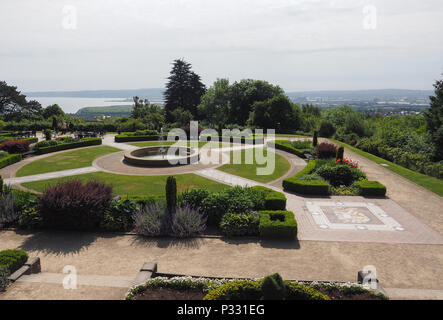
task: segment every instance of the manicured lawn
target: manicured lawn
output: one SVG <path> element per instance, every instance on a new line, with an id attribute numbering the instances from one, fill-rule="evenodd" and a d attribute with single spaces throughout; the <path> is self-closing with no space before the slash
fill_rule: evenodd
<path id="1" fill-rule="evenodd" d="M 262 168 L 266 167 L 266 164 L 257 164 L 255 156 L 255 150 L 252 149 L 254 152 L 253 164 L 246 164 L 245 160 L 246 150 L 236 151 L 230 153 L 231 157 L 231 164 L 227 164 L 218 169 L 221 171 L 255 181 L 265 183 L 273 181 L 283 176 L 290 168 L 290 164 L 283 156 L 264 150 L 264 154 L 265 158 L 268 154 L 275 155 L 275 169 L 272 174 L 268 175 L 257 175 L 257 168 Z M 242 164 L 233 164 L 233 157 L 234 153 L 238 155 L 241 153 Z"/>
<path id="2" fill-rule="evenodd" d="M 59 182 L 75 179 L 79 179 L 83 182 L 94 181 L 101 181 L 114 186 L 114 194 L 123 196 L 130 195 L 164 195 L 167 176 L 133 176 L 119 175 L 102 172 L 93 173 L 81 175 L 34 182 L 24 183 L 23 186 L 36 191 L 43 192 L 47 186 L 53 185 Z M 204 188 L 215 192 L 220 191 L 228 186 L 193 174 L 187 174 L 185 175 L 176 175 L 178 192 L 181 192 L 187 189 L 196 188 Z"/>
<path id="3" fill-rule="evenodd" d="M 107 154 L 121 151 L 122 150 L 107 146 L 100 146 L 98 147 L 88 148 L 59 154 L 35 161 L 19 169 L 15 176 L 19 177 L 26 176 L 45 173 L 81 168 L 91 166 L 93 161 L 98 158 Z"/>
<path id="4" fill-rule="evenodd" d="M 368 159 L 379 164 L 386 164 L 389 166 L 385 168 L 425 188 L 439 195 L 439 196 L 443 196 L 443 180 L 442 180 L 422 174 L 403 167 L 384 159 L 363 151 L 351 146 L 336 140 L 329 139 L 339 145 L 343 146 L 356 153 L 367 158 Z"/>

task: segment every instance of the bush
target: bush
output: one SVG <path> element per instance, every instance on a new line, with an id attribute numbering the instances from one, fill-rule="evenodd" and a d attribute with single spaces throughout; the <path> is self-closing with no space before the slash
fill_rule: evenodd
<path id="1" fill-rule="evenodd" d="M 323 120 L 320 124 L 319 131 L 319 135 L 322 137 L 329 138 L 333 136 L 336 130 L 333 124 L 330 122 L 326 120 Z"/>
<path id="2" fill-rule="evenodd" d="M 227 283 L 214 290 L 210 291 L 202 300 L 260 300 L 262 297 L 259 281 L 245 280 L 235 280 Z"/>
<path id="3" fill-rule="evenodd" d="M 316 157 L 319 159 L 326 159 L 335 158 L 336 156 L 337 150 L 337 146 L 333 144 L 327 143 L 322 143 L 316 146 Z"/>
<path id="4" fill-rule="evenodd" d="M 360 194 L 364 196 L 368 196 L 383 197 L 386 195 L 387 190 L 385 186 L 377 181 L 373 181 L 363 180 L 361 181 L 357 181 L 356 183 L 360 191 Z"/>
<path id="5" fill-rule="evenodd" d="M 194 208 L 200 208 L 203 201 L 211 194 L 208 190 L 204 189 L 200 189 L 196 188 L 196 189 L 187 190 L 180 195 L 179 198 L 179 204 L 182 206 L 188 205 Z"/>
<path id="6" fill-rule="evenodd" d="M 0 267 L 7 268 L 11 275 L 13 273 L 22 267 L 27 261 L 29 257 L 27 253 L 25 251 L 16 249 L 14 250 L 8 250 L 0 251 Z"/>
<path id="7" fill-rule="evenodd" d="M 285 195 L 284 194 L 262 186 L 256 186 L 251 188 L 256 191 L 264 194 L 264 203 L 263 207 L 258 209 L 267 210 L 285 210 L 286 208 L 286 204 L 287 200 Z"/>
<path id="8" fill-rule="evenodd" d="M 0 228 L 2 228 L 8 226 L 13 223 L 19 218 L 20 214 L 20 213 L 16 211 L 14 205 L 15 197 L 10 193 L 5 194 L 1 195 L 0 198 Z"/>
<path id="9" fill-rule="evenodd" d="M 52 138 L 52 130 L 48 129 L 45 129 L 43 132 L 45 136 L 45 140 L 48 141 L 50 141 Z"/>
<path id="10" fill-rule="evenodd" d="M 87 230 L 97 228 L 103 220 L 105 212 L 109 207 L 112 200 L 112 187 L 98 182 L 90 182 L 84 185 L 78 180 L 71 180 L 46 189 L 40 199 L 40 210 L 45 226 L 55 228 L 81 230 Z"/>
<path id="11" fill-rule="evenodd" d="M 0 266 L 0 292 L 1 292 L 5 291 L 7 286 L 8 286 L 9 282 L 8 276 L 9 278 L 9 272 L 7 268 Z"/>
<path id="12" fill-rule="evenodd" d="M 38 197 L 36 194 L 20 190 L 14 189 L 13 188 L 10 192 L 14 197 L 14 207 L 15 211 L 20 212 L 22 212 L 27 209 L 36 207 L 38 204 Z"/>
<path id="13" fill-rule="evenodd" d="M 188 206 L 177 208 L 174 215 L 172 219 L 171 230 L 171 234 L 176 237 L 181 238 L 186 238 L 202 233 L 206 228 L 206 217 L 200 213 L 201 212 L 197 209 Z"/>
<path id="14" fill-rule="evenodd" d="M 36 207 L 31 207 L 26 209 L 25 209 L 20 216 L 18 220 L 18 224 L 20 228 L 25 229 L 37 229 L 42 227 L 43 225 L 43 219 L 40 213 Z"/>
<path id="15" fill-rule="evenodd" d="M 22 158 L 21 154 L 11 154 L 11 155 L 4 157 L 0 159 L 0 168 L 3 168 L 7 166 L 11 165 L 18 162 L 22 160 Z"/>
<path id="16" fill-rule="evenodd" d="M 170 176 L 167 178 L 165 190 L 166 192 L 167 211 L 169 216 L 172 217 L 172 216 L 175 212 L 175 211 L 177 204 L 177 188 L 176 179 L 174 176 Z"/>
<path id="17" fill-rule="evenodd" d="M 222 233 L 227 236 L 255 236 L 259 235 L 259 227 L 260 215 L 255 212 L 249 212 L 244 214 L 238 213 L 228 213 L 224 215 L 221 221 L 220 226 Z"/>
<path id="18" fill-rule="evenodd" d="M 26 140 L 17 140 L 13 141 L 6 141 L 1 144 L 0 147 L 1 150 L 4 150 L 11 154 L 21 154 L 29 151 L 29 146 L 31 142 Z"/>
<path id="19" fill-rule="evenodd" d="M 166 234 L 166 222 L 167 218 L 165 206 L 157 204 L 154 204 L 143 207 L 135 213 L 133 218 L 135 231 L 138 234 L 151 237 L 160 236 Z"/>
<path id="20" fill-rule="evenodd" d="M 40 154 L 44 154 L 71 149 L 84 147 L 97 145 L 101 145 L 102 143 L 102 139 L 100 138 L 86 138 L 80 140 L 76 142 L 65 143 L 57 144 L 52 146 L 44 147 L 38 147 L 37 152 Z"/>
<path id="21" fill-rule="evenodd" d="M 135 212 L 139 209 L 137 203 L 126 199 L 112 202 L 109 208 L 106 210 L 103 221 L 101 223 L 101 228 L 107 231 L 128 231 L 132 228 L 133 224 L 133 216 Z"/>
<path id="22" fill-rule="evenodd" d="M 293 212 L 287 211 L 261 211 L 260 214 L 260 222 L 259 226 L 260 236 L 267 238 L 267 237 L 276 238 L 292 238 L 296 237 L 297 233 L 297 223 L 294 216 Z"/>
<path id="23" fill-rule="evenodd" d="M 119 143 L 128 142 L 147 141 L 159 141 L 162 136 L 158 134 L 152 135 L 136 135 L 129 133 L 121 133 L 123 134 L 116 135 L 115 138 L 115 142 Z"/>
<path id="24" fill-rule="evenodd" d="M 263 300 L 284 300 L 287 294 L 286 291 L 286 285 L 280 275 L 276 273 L 272 275 L 264 277 L 261 283 L 261 288 Z"/>
<path id="25" fill-rule="evenodd" d="M 326 181 L 318 180 L 310 180 L 312 181 L 305 180 L 301 180 L 289 178 L 283 181 L 283 185 L 284 189 L 290 191 L 301 194 L 309 195 L 313 195 L 326 196 L 330 194 L 330 185 Z"/>
<path id="26" fill-rule="evenodd" d="M 294 154 L 302 158 L 306 158 L 305 154 L 313 154 L 313 150 L 312 148 L 304 149 L 299 149 L 297 148 L 292 144 L 288 141 L 284 140 L 278 140 L 273 142 L 273 146 L 277 149 L 290 153 Z"/>
<path id="27" fill-rule="evenodd" d="M 363 172 L 356 168 L 351 167 L 347 165 L 337 164 L 333 164 L 331 165 L 325 165 L 317 169 L 315 173 L 320 176 L 331 184 L 331 185 L 335 187 L 344 185 L 345 186 L 349 186 L 355 181 L 366 178 L 365 174 Z"/>
<path id="28" fill-rule="evenodd" d="M 330 300 L 330 298 L 322 293 L 309 286 L 298 283 L 287 283 L 287 295 L 286 300 Z"/>
<path id="29" fill-rule="evenodd" d="M 216 193 L 209 195 L 206 199 L 202 201 L 201 207 L 201 211 L 206 215 L 207 219 L 207 224 L 210 226 L 219 226 L 221 220 L 223 216 L 228 210 L 228 197 L 223 193 Z"/>
<path id="30" fill-rule="evenodd" d="M 336 159 L 337 160 L 344 159 L 344 147 L 340 146 L 337 150 Z"/>

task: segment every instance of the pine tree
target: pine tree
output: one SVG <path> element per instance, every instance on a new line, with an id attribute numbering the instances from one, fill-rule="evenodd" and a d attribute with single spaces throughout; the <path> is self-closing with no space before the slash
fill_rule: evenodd
<path id="1" fill-rule="evenodd" d="M 174 121 L 172 114 L 173 111 L 179 108 L 190 111 L 193 116 L 197 116 L 197 107 L 200 103 L 201 96 L 206 92 L 206 87 L 201 81 L 201 77 L 191 70 L 191 66 L 192 65 L 183 60 L 179 59 L 174 61 L 172 69 L 166 85 L 166 90 L 164 94 L 165 102 L 165 113 L 167 121 L 172 122 Z"/>
<path id="2" fill-rule="evenodd" d="M 439 80 L 434 84 L 435 90 L 435 96 L 431 96 L 430 99 L 431 100 L 430 107 L 424 114 L 427 121 L 427 128 L 430 135 L 434 144 L 436 152 L 435 157 L 437 161 L 443 160 L 443 80 Z"/>

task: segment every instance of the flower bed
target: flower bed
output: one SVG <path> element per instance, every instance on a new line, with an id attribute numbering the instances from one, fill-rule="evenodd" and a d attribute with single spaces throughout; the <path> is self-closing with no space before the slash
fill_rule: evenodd
<path id="1" fill-rule="evenodd" d="M 315 282 L 306 282 L 286 281 L 282 280 L 278 273 L 261 279 L 229 279 L 201 278 L 186 276 L 170 276 L 164 275 L 154 278 L 143 285 L 130 289 L 125 300 L 245 300 L 324 300 L 387 300 L 385 296 L 366 290 L 360 285 L 353 283 Z"/>

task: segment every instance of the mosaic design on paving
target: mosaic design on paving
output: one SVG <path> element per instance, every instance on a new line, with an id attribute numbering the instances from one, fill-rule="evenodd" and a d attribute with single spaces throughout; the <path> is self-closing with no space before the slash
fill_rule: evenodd
<path id="1" fill-rule="evenodd" d="M 312 216 L 314 221 L 320 229 L 329 230 L 354 230 L 391 231 L 405 231 L 405 228 L 401 226 L 398 222 L 378 206 L 372 203 L 360 202 L 346 202 L 306 201 L 305 205 L 308 211 Z"/>

